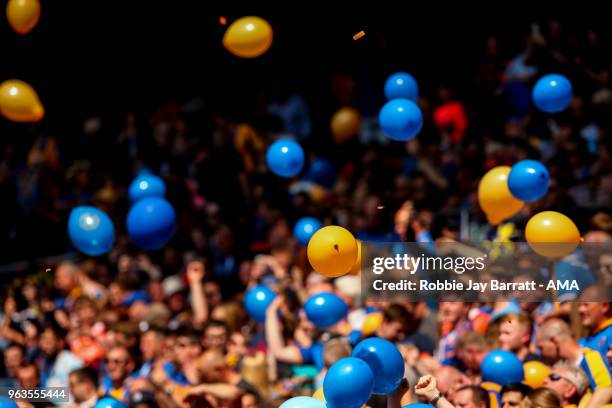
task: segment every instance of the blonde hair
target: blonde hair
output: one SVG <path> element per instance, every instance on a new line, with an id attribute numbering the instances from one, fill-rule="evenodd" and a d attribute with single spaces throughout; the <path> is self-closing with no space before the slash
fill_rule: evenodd
<path id="1" fill-rule="evenodd" d="M 524 408 L 558 408 L 562 406 L 562 401 L 559 395 L 554 391 L 550 389 L 546 388 L 539 388 L 533 391 L 522 400 L 521 407 Z"/>

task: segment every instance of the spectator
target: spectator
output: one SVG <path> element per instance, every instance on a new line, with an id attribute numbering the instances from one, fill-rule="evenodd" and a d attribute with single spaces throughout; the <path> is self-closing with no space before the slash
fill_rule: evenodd
<path id="1" fill-rule="evenodd" d="M 563 407 L 583 405 L 588 401 L 581 401 L 588 390 L 589 385 L 589 381 L 584 371 L 580 368 L 564 362 L 557 362 L 552 369 L 551 373 L 545 381 L 544 386 L 557 392 L 561 398 Z"/>
<path id="2" fill-rule="evenodd" d="M 531 336 L 533 328 L 530 317 L 524 313 L 512 314 L 504 316 L 500 326 L 499 342 L 502 349 L 511 351 L 517 355 L 521 361 L 525 363 L 529 361 L 539 361 L 539 356 L 530 352 L 529 347 L 531 343 Z"/>
<path id="3" fill-rule="evenodd" d="M 511 383 L 503 386 L 500 392 L 502 404 L 502 408 L 520 408 L 521 404 L 524 399 L 532 390 L 529 386 L 522 383 Z"/>
<path id="4" fill-rule="evenodd" d="M 83 367 L 70 372 L 69 379 L 70 392 L 74 399 L 74 408 L 93 408 L 98 400 L 97 388 L 98 380 L 98 374 L 96 370 L 90 367 Z"/>

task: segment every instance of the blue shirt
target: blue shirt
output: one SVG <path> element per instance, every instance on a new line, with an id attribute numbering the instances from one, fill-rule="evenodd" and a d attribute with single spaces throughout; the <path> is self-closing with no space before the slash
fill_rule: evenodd
<path id="1" fill-rule="evenodd" d="M 606 355 L 610 346 L 612 343 L 612 318 L 606 320 L 601 324 L 599 326 L 595 332 L 591 335 L 584 337 L 579 340 L 579 344 L 584 347 L 599 351 L 603 358 L 606 359 Z"/>

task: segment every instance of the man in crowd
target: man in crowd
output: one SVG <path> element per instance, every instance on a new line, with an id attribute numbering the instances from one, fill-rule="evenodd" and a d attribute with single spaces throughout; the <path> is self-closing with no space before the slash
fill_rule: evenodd
<path id="1" fill-rule="evenodd" d="M 580 346 L 576 340 L 572 337 L 571 330 L 566 322 L 557 318 L 552 318 L 545 321 L 541 326 L 537 336 L 537 345 L 544 360 L 549 363 L 555 363 L 562 360 L 566 360 L 571 364 L 584 370 L 589 380 L 593 394 L 586 408 L 596 408 L 606 404 L 612 400 L 612 380 L 609 367 L 607 363 L 598 351 Z"/>
<path id="2" fill-rule="evenodd" d="M 476 385 L 466 385 L 457 390 L 452 401 L 456 408 L 489 408 L 490 404 L 489 399 L 489 395 L 486 390 Z"/>
<path id="3" fill-rule="evenodd" d="M 589 381 L 584 371 L 580 368 L 566 362 L 560 361 L 554 365 L 549 376 L 545 379 L 544 386 L 557 392 L 562 399 L 562 407 L 569 407 L 584 406 L 585 402 L 581 404 L 581 400 L 588 390 L 589 385 Z"/>
<path id="4" fill-rule="evenodd" d="M 511 351 L 516 354 L 519 359 L 525 363 L 529 361 L 539 360 L 539 356 L 529 352 L 529 348 L 533 326 L 530 317 L 525 313 L 507 315 L 502 317 L 502 321 L 500 327 L 499 341 L 501 349 Z"/>
<path id="5" fill-rule="evenodd" d="M 38 353 L 34 360 L 38 367 L 41 377 L 41 387 L 68 387 L 68 376 L 69 372 L 83 365 L 82 361 L 71 352 L 65 349 L 65 332 L 52 323 L 42 329 L 38 342 Z"/>
<path id="6" fill-rule="evenodd" d="M 69 376 L 69 382 L 70 392 L 74 399 L 74 403 L 73 408 L 93 408 L 98 400 L 98 374 L 96 370 L 90 367 L 84 367 L 72 371 Z"/>
<path id="7" fill-rule="evenodd" d="M 102 380 L 100 388 L 101 395 L 109 395 L 121 401 L 127 401 L 129 397 L 129 379 L 135 367 L 135 363 L 133 357 L 125 346 L 117 346 L 108 351 L 105 360 L 105 369 L 107 374 Z"/>
<path id="8" fill-rule="evenodd" d="M 520 408 L 522 400 L 533 390 L 529 386 L 522 383 L 511 383 L 503 386 L 500 392 L 502 404 L 502 408 Z"/>
<path id="9" fill-rule="evenodd" d="M 594 301 L 604 299 L 610 295 L 606 293 L 606 288 L 596 285 L 588 288 L 581 294 L 581 300 L 583 300 L 579 305 L 578 309 L 581 319 L 582 324 L 588 331 L 587 336 L 580 339 L 579 343 L 584 346 L 599 351 L 604 357 L 612 343 L 612 309 L 610 302 Z"/>

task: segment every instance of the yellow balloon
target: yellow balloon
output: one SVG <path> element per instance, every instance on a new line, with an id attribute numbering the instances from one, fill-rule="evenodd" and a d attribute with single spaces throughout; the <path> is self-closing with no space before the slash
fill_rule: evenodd
<path id="1" fill-rule="evenodd" d="M 312 397 L 320 401 L 325 402 L 326 402 L 323 390 L 323 387 L 321 386 L 313 393 Z"/>
<path id="2" fill-rule="evenodd" d="M 507 181 L 510 170 L 510 166 L 498 166 L 488 171 L 480 181 L 478 189 L 478 199 L 480 206 L 486 215 L 489 224 L 496 225 L 520 211 L 524 203 L 513 196 L 508 188 Z"/>
<path id="3" fill-rule="evenodd" d="M 234 21 L 228 28 L 225 33 L 223 39 L 223 44 L 226 49 L 236 56 L 244 58 L 254 58 L 263 54 L 272 46 L 273 34 L 272 28 L 268 22 L 260 17 L 252 16 L 247 16 Z"/>
<path id="4" fill-rule="evenodd" d="M 337 226 L 327 226 L 318 230 L 311 238 L 307 247 L 307 255 L 310 263 L 314 270 L 328 277 L 338 277 L 347 274 L 355 264 L 357 257 L 357 244 L 356 240 L 350 232 L 344 228 Z"/>
<path id="5" fill-rule="evenodd" d="M 364 321 L 361 332 L 363 336 L 368 336 L 375 332 L 383 323 L 383 314 L 380 312 L 372 312 L 367 315 Z"/>
<path id="6" fill-rule="evenodd" d="M 550 367 L 543 363 L 538 361 L 530 361 L 524 364 L 524 383 L 535 389 L 543 386 L 546 379 L 550 373 Z"/>
<path id="7" fill-rule="evenodd" d="M 357 135 L 361 128 L 361 120 L 358 111 L 352 108 L 345 107 L 338 110 L 332 117 L 330 125 L 331 131 L 335 141 L 339 143 L 345 142 Z"/>
<path id="8" fill-rule="evenodd" d="M 349 272 L 350 275 L 358 275 L 361 271 L 361 260 L 362 242 L 358 240 L 357 241 L 357 257 L 355 263 Z"/>
<path id="9" fill-rule="evenodd" d="M 7 80 L 0 84 L 0 113 L 6 118 L 12 121 L 19 122 L 33 122 L 40 121 L 44 116 L 44 108 L 35 90 L 28 84 L 20 80 Z"/>
<path id="10" fill-rule="evenodd" d="M 543 256 L 550 257 L 562 257 L 573 252 L 582 240 L 578 229 L 572 220 L 563 214 L 553 211 L 544 211 L 533 216 L 528 222 L 525 229 L 525 235 L 527 241 L 535 252 Z"/>
<path id="11" fill-rule="evenodd" d="M 8 21 L 14 31 L 19 34 L 24 35 L 31 31 L 36 25 L 40 19 L 41 12 L 41 8 L 39 0 L 9 0 L 7 4 L 6 13 Z"/>

